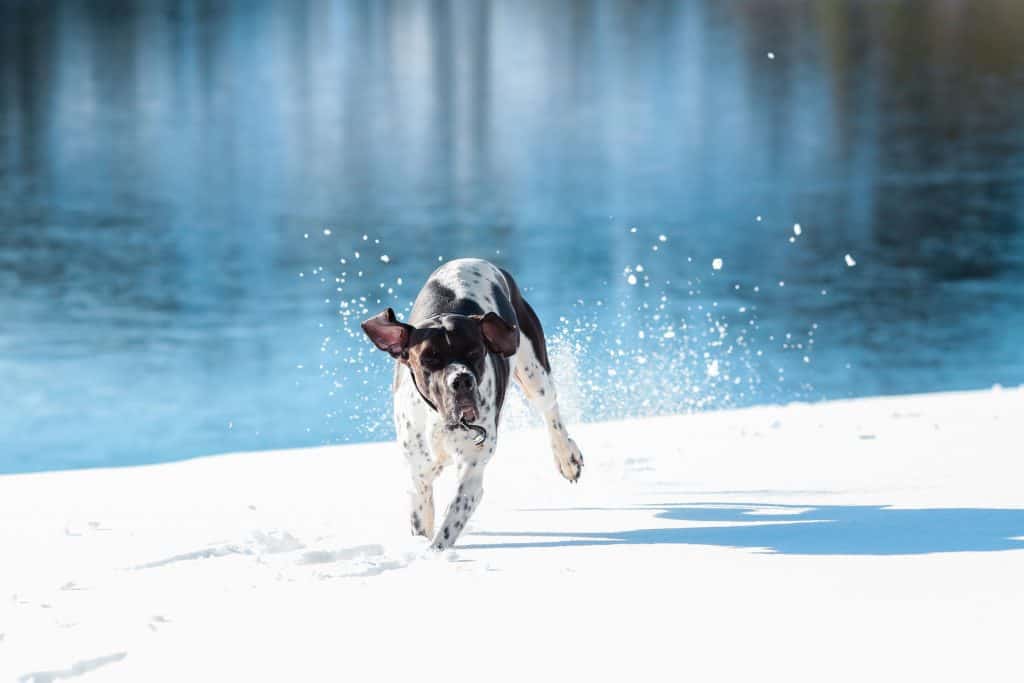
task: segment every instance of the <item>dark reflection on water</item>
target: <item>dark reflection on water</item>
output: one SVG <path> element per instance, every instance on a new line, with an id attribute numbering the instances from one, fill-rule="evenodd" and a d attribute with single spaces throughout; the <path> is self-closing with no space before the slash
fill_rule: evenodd
<path id="1" fill-rule="evenodd" d="M 292 446 L 387 436 L 384 360 L 358 351 L 345 332 L 362 311 L 338 317 L 339 298 L 405 303 L 440 256 L 492 256 L 517 273 L 552 331 L 579 341 L 576 400 L 584 417 L 875 394 L 973 388 L 1024 382 L 1024 5 L 1016 0 L 875 2 L 708 2 L 678 3 L 223 3 L 206 2 L 86 3 L 5 2 L 0 11 L 0 472 L 139 463 L 231 450 Z M 361 244 L 365 255 L 337 293 L 330 285 Z M 638 286 L 629 286 L 624 268 L 645 265 Z M 729 329 L 708 337 L 708 324 Z M 789 243 L 795 221 L 804 231 Z"/>

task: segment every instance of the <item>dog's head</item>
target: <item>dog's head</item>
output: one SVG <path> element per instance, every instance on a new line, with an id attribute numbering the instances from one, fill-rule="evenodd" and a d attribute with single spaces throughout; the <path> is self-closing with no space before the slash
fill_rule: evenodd
<path id="1" fill-rule="evenodd" d="M 463 419 L 471 423 L 480 417 L 479 385 L 484 373 L 488 352 L 508 357 L 517 351 L 519 340 L 518 329 L 493 312 L 482 315 L 445 314 L 430 319 L 416 327 L 398 321 L 393 310 L 389 308 L 362 323 L 362 329 L 378 348 L 387 352 L 400 362 L 410 367 L 419 388 L 436 407 L 449 425 L 453 426 Z"/>

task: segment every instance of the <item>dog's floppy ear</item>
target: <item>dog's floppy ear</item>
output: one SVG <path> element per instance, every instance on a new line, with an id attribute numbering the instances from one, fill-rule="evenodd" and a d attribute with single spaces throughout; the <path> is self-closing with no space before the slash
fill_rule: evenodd
<path id="1" fill-rule="evenodd" d="M 483 337 L 488 348 L 492 351 L 506 357 L 512 356 L 516 353 L 519 343 L 519 331 L 516 325 L 511 325 L 494 312 L 489 312 L 484 316 L 472 316 L 479 321 Z"/>
<path id="2" fill-rule="evenodd" d="M 365 321 L 361 325 L 362 329 L 378 348 L 387 352 L 397 359 L 401 359 L 408 348 L 411 334 L 415 328 L 407 324 L 398 321 L 392 308 L 388 309 Z"/>

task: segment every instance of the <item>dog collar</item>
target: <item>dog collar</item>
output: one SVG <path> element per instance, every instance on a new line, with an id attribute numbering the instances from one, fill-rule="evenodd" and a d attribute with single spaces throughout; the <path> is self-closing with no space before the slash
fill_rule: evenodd
<path id="1" fill-rule="evenodd" d="M 409 373 L 414 386 L 421 397 L 434 412 L 439 413 L 439 411 L 436 406 L 426 395 L 420 388 L 416 379 L 415 373 L 413 371 L 412 367 L 409 367 Z"/>

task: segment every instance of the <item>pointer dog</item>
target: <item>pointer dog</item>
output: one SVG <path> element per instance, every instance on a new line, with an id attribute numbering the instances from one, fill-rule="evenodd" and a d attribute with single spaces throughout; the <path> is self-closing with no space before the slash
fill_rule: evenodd
<path id="1" fill-rule="evenodd" d="M 431 275 L 414 303 L 409 325 L 398 321 L 390 308 L 361 324 L 364 331 L 377 347 L 397 359 L 393 384 L 394 416 L 398 440 L 411 470 L 411 532 L 432 539 L 432 547 L 440 551 L 453 545 L 482 497 L 483 470 L 495 451 L 498 424 L 510 376 L 514 378 L 529 400 L 545 419 L 556 464 L 563 477 L 574 483 L 579 478 L 584 462 L 580 451 L 567 432 L 559 413 L 541 324 L 509 273 L 481 259 L 459 259 L 444 264 Z M 458 488 L 439 529 L 434 533 L 433 480 L 453 459 L 458 467 Z"/>

